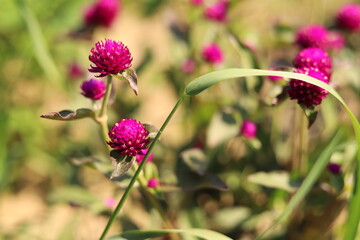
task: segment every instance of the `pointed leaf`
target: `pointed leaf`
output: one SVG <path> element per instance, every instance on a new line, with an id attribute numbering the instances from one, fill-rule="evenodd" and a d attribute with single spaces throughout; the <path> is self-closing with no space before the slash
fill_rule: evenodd
<path id="1" fill-rule="evenodd" d="M 144 240 L 149 239 L 167 234 L 176 233 L 181 233 L 192 236 L 197 237 L 201 239 L 208 240 L 231 240 L 231 238 L 217 232 L 205 229 L 200 229 L 194 228 L 192 229 L 175 229 L 153 230 L 137 230 L 127 231 L 122 233 L 118 235 L 107 238 L 107 240 Z"/>
<path id="2" fill-rule="evenodd" d="M 125 79 L 128 81 L 129 85 L 136 95 L 138 95 L 138 89 L 137 82 L 138 78 L 136 73 L 134 69 L 130 68 L 129 68 L 123 72 L 122 75 L 124 78 Z"/>
<path id="3" fill-rule="evenodd" d="M 82 109 L 77 109 L 75 112 L 71 110 L 65 110 L 57 112 L 49 112 L 51 113 L 41 115 L 40 117 L 43 118 L 55 120 L 67 121 L 80 119 L 89 117 L 91 118 L 95 118 L 95 113 L 93 110 L 84 108 L 80 108 Z"/>
<path id="4" fill-rule="evenodd" d="M 149 132 L 149 136 L 147 136 L 151 139 L 154 139 L 159 130 L 155 125 L 148 123 L 143 123 L 143 124 L 145 127 Z"/>
<path id="5" fill-rule="evenodd" d="M 112 150 L 110 153 L 110 157 L 112 161 L 114 169 L 110 177 L 110 179 L 123 176 L 132 166 L 134 164 L 135 158 L 136 157 L 128 156 L 124 156 L 119 152 L 116 150 Z"/>
<path id="6" fill-rule="evenodd" d="M 303 108 L 304 113 L 308 120 L 308 128 L 310 128 L 315 121 L 317 117 L 318 111 L 313 107 L 309 108 L 304 105 L 301 105 L 302 110 Z"/>
<path id="7" fill-rule="evenodd" d="M 185 163 L 190 169 L 194 171 L 200 175 L 205 175 L 208 165 L 208 163 L 206 157 L 204 153 L 201 149 L 195 148 L 191 149 L 189 149 L 182 152 L 181 155 L 182 158 Z"/>
<path id="8" fill-rule="evenodd" d="M 271 172 L 259 172 L 252 174 L 248 176 L 248 181 L 260 185 L 271 188 L 276 188 L 284 190 L 290 192 L 294 192 L 299 186 L 299 184 L 291 181 L 289 173 L 284 171 L 275 171 Z"/>

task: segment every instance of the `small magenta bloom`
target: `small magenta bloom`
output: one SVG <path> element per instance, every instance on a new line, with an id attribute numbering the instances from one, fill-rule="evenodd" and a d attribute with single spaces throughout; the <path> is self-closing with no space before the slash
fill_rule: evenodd
<path id="1" fill-rule="evenodd" d="M 148 180 L 147 187 L 152 188 L 154 188 L 158 186 L 159 184 L 158 180 L 154 178 L 151 178 Z"/>
<path id="2" fill-rule="evenodd" d="M 324 89 L 318 87 L 309 83 L 299 80 L 295 79 L 291 79 L 289 85 L 290 87 L 288 91 L 288 94 L 291 99 L 296 99 L 299 104 L 303 104 L 307 107 L 312 107 L 321 104 L 322 100 L 327 96 L 328 92 Z M 308 75 L 317 79 L 323 82 L 328 83 L 329 81 L 328 77 L 322 72 L 317 69 L 311 68 L 303 68 L 295 70 L 298 73 L 302 73 Z"/>
<path id="3" fill-rule="evenodd" d="M 203 4 L 203 0 L 190 0 L 190 3 L 195 6 L 199 6 Z"/>
<path id="4" fill-rule="evenodd" d="M 136 159 L 137 163 L 139 163 L 140 164 L 143 160 L 148 150 L 149 149 L 141 149 L 139 153 L 136 155 Z M 151 153 L 148 158 L 146 162 L 150 162 L 153 161 L 154 156 L 153 153 Z"/>
<path id="5" fill-rule="evenodd" d="M 335 163 L 330 163 L 327 165 L 327 169 L 332 173 L 336 175 L 340 173 L 341 171 L 341 166 L 339 164 Z"/>
<path id="6" fill-rule="evenodd" d="M 129 156 L 135 156 L 140 153 L 144 150 L 149 142 L 148 136 L 149 132 L 145 127 L 145 126 L 138 121 L 133 119 L 123 119 L 119 121 L 110 129 L 109 133 L 110 141 L 106 143 L 112 148 L 117 150 L 124 156 L 128 155 Z"/>
<path id="7" fill-rule="evenodd" d="M 82 94 L 82 95 L 93 100 L 97 100 L 101 98 L 105 95 L 106 90 L 106 86 L 104 82 L 100 80 L 93 79 L 89 79 L 91 80 L 85 81 L 81 84 Z"/>
<path id="8" fill-rule="evenodd" d="M 344 37 L 341 33 L 333 31 L 330 31 L 328 35 L 328 37 L 327 44 L 329 49 L 340 50 L 344 48 L 345 46 L 345 41 Z"/>
<path id="9" fill-rule="evenodd" d="M 223 62 L 223 55 L 222 51 L 218 45 L 214 43 L 212 43 L 210 44 L 205 46 L 202 51 L 202 56 L 205 61 L 211 64 L 219 64 Z"/>
<path id="10" fill-rule="evenodd" d="M 95 66 L 91 65 L 89 71 L 93 73 L 100 73 L 97 77 L 101 77 L 105 76 L 109 74 L 113 74 L 115 75 L 122 71 L 123 71 L 131 67 L 132 57 L 130 52 L 127 46 L 126 46 L 121 42 L 117 42 L 109 39 L 105 39 L 105 42 L 101 41 L 97 42 L 94 48 L 91 49 L 91 55 L 89 55 L 89 59 Z"/>
<path id="11" fill-rule="evenodd" d="M 98 26 L 102 26 L 108 28 L 111 26 L 116 18 L 121 7 L 119 1 L 117 0 L 99 0 L 96 2 L 87 9 L 85 10 L 84 17 L 84 22 L 86 26 L 94 27 Z"/>
<path id="12" fill-rule="evenodd" d="M 257 127 L 255 123 L 249 120 L 244 120 L 241 127 L 240 132 L 240 134 L 244 136 L 245 138 L 252 139 L 256 137 L 257 131 Z"/>
<path id="13" fill-rule="evenodd" d="M 331 59 L 327 53 L 323 50 L 319 48 L 307 48 L 302 50 L 301 50 L 294 59 L 293 62 L 294 67 L 295 67 L 299 69 L 304 68 L 312 68 L 317 69 L 323 73 L 330 79 L 332 67 L 332 63 Z"/>
<path id="14" fill-rule="evenodd" d="M 70 78 L 75 80 L 76 79 L 80 78 L 84 76 L 84 71 L 78 63 L 74 62 L 68 65 L 68 75 Z"/>
<path id="15" fill-rule="evenodd" d="M 115 208 L 116 204 L 116 200 L 112 197 L 107 197 L 109 198 L 105 198 L 104 201 L 104 206 L 107 208 L 111 209 Z"/>
<path id="16" fill-rule="evenodd" d="M 302 48 L 316 47 L 326 49 L 327 45 L 328 32 L 326 28 L 320 25 L 310 25 L 300 28 L 297 32 L 295 38 L 295 43 L 299 45 Z"/>
<path id="17" fill-rule="evenodd" d="M 336 17 L 337 24 L 341 27 L 348 30 L 352 31 L 356 31 L 360 30 L 360 4 L 351 3 L 350 4 L 346 4 L 340 8 L 340 9 Z"/>
<path id="18" fill-rule="evenodd" d="M 188 74 L 192 73 L 195 69 L 196 68 L 196 64 L 194 60 L 192 59 L 187 59 L 182 63 L 181 67 L 181 71 L 184 73 Z"/>
<path id="19" fill-rule="evenodd" d="M 276 82 L 280 81 L 284 79 L 283 77 L 275 76 L 267 76 L 269 80 L 273 81 L 271 82 Z M 277 68 L 275 67 L 270 67 L 269 70 L 275 70 L 276 72 Z"/>
<path id="20" fill-rule="evenodd" d="M 219 0 L 212 5 L 206 8 L 204 14 L 207 19 L 219 22 L 225 22 L 227 18 L 227 14 L 228 10 L 229 2 L 228 0 Z"/>

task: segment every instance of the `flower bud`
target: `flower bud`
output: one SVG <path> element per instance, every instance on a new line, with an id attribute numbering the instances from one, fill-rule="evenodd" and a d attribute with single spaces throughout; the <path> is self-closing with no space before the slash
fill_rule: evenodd
<path id="1" fill-rule="evenodd" d="M 106 90 L 106 86 L 104 82 L 100 80 L 93 79 L 89 79 L 91 80 L 85 81 L 81 84 L 81 88 L 83 92 L 81 94 L 88 98 L 92 99 L 93 100 L 97 100 L 101 98 L 105 95 Z"/>

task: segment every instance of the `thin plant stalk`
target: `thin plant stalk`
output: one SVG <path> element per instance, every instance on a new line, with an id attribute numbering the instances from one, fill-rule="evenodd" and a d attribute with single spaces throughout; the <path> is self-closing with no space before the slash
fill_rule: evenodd
<path id="1" fill-rule="evenodd" d="M 179 107 L 183 101 L 185 96 L 181 96 L 172 110 L 164 122 L 154 139 L 151 143 L 145 156 L 143 160 L 140 164 L 137 170 L 131 180 L 123 195 L 111 216 L 99 240 L 103 240 L 106 236 L 111 226 L 114 222 L 118 214 L 122 208 L 130 192 L 145 164 L 151 152 L 162 133 Z"/>

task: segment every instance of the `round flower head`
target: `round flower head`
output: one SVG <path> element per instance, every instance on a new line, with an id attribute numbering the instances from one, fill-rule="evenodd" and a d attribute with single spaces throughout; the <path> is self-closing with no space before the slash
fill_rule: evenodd
<path id="1" fill-rule="evenodd" d="M 101 41 L 97 42 L 94 48 L 91 49 L 91 55 L 89 55 L 89 60 L 95 65 L 91 65 L 89 71 L 93 73 L 100 73 L 97 77 L 101 77 L 105 76 L 109 74 L 116 74 L 127 69 L 131 67 L 132 57 L 130 52 L 128 48 L 121 42 L 117 42 L 112 40 L 106 39 L 105 42 Z"/>
<path id="2" fill-rule="evenodd" d="M 124 119 L 119 121 L 110 129 L 109 133 L 110 141 L 106 143 L 112 148 L 117 150 L 124 156 L 128 155 L 129 156 L 135 156 L 140 153 L 144 149 L 146 149 L 146 147 L 149 142 L 148 136 L 149 132 L 145 127 L 145 126 L 138 121 L 133 119 Z"/>
<path id="3" fill-rule="evenodd" d="M 300 47 L 304 48 L 315 47 L 322 48 L 326 48 L 327 46 L 327 42 L 328 32 L 326 28 L 320 25 L 310 25 L 303 27 L 298 30 L 295 37 L 295 43 L 299 45 Z"/>
<path id="4" fill-rule="evenodd" d="M 158 186 L 159 184 L 158 180 L 154 178 L 152 178 L 148 180 L 147 187 L 152 188 L 154 188 Z"/>
<path id="5" fill-rule="evenodd" d="M 327 169 L 332 173 L 337 175 L 338 174 L 341 172 L 341 166 L 339 164 L 335 163 L 330 163 L 327 165 Z"/>
<path id="6" fill-rule="evenodd" d="M 217 44 L 213 43 L 208 45 L 207 45 L 203 48 L 202 53 L 202 58 L 207 62 L 213 64 L 219 64 L 223 62 L 223 55 L 221 50 Z"/>
<path id="7" fill-rule="evenodd" d="M 360 5 L 352 3 L 348 4 L 347 4 L 342 7 L 341 8 L 338 13 L 336 19 L 338 25 L 343 28 L 352 31 L 356 31 L 360 30 Z"/>
<path id="8" fill-rule="evenodd" d="M 288 91 L 289 97 L 297 100 L 298 104 L 303 104 L 307 107 L 315 106 L 321 104 L 322 100 L 327 96 L 328 92 L 324 89 L 303 81 L 295 79 L 291 79 L 289 85 L 290 87 Z M 303 68 L 295 70 L 298 73 L 302 73 L 308 75 L 317 79 L 323 82 L 328 83 L 329 81 L 328 77 L 323 73 L 317 69 L 309 68 Z"/>
<path id="9" fill-rule="evenodd" d="M 106 86 L 104 82 L 100 80 L 92 79 L 83 82 L 80 87 L 83 90 L 82 95 L 93 100 L 97 100 L 101 98 L 105 95 L 106 90 Z"/>
<path id="10" fill-rule="evenodd" d="M 143 160 L 148 150 L 149 149 L 141 149 L 139 153 L 136 155 L 136 159 L 137 163 L 139 163 L 140 164 Z M 151 153 L 148 158 L 146 162 L 150 162 L 153 161 L 154 156 L 153 153 Z"/>
<path id="11" fill-rule="evenodd" d="M 182 63 L 181 67 L 181 71 L 184 73 L 188 74 L 192 73 L 195 69 L 196 68 L 196 64 L 194 60 L 192 59 L 187 59 Z"/>
<path id="12" fill-rule="evenodd" d="M 252 139 L 256 137 L 257 131 L 257 127 L 255 123 L 251 121 L 247 120 L 243 121 L 240 131 L 240 134 L 249 139 Z"/>
<path id="13" fill-rule="evenodd" d="M 207 19 L 219 22 L 225 22 L 227 17 L 227 13 L 228 9 L 229 1 L 225 0 L 219 0 L 212 5 L 206 8 L 204 14 Z"/>
<path id="14" fill-rule="evenodd" d="M 116 18 L 120 9 L 119 1 L 117 0 L 99 0 L 96 2 L 85 11 L 84 16 L 84 21 L 86 26 L 97 26 L 110 27 Z"/>
<path id="15" fill-rule="evenodd" d="M 74 62 L 74 63 L 69 64 L 68 67 L 68 76 L 72 79 L 76 79 L 80 78 L 84 76 L 84 71 L 79 64 L 78 64 Z"/>
<path id="16" fill-rule="evenodd" d="M 294 67 L 299 68 L 297 69 L 304 68 L 312 68 L 317 69 L 323 73 L 329 78 L 330 78 L 331 74 L 332 64 L 331 59 L 327 53 L 323 50 L 319 48 L 307 48 L 302 50 L 301 50 L 294 59 L 293 62 Z"/>

